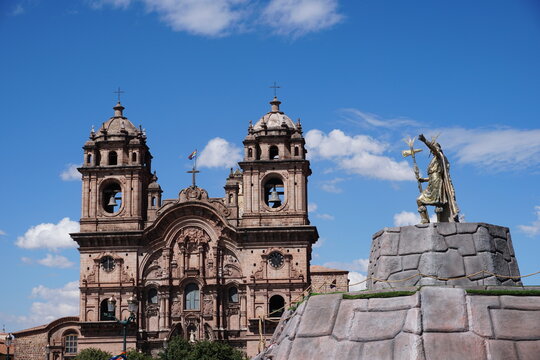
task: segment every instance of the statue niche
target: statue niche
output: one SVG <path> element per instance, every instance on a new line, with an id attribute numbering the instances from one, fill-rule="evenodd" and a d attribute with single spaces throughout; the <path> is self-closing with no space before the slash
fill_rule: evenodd
<path id="1" fill-rule="evenodd" d="M 205 274 L 205 259 L 209 248 L 209 244 L 211 240 L 208 234 L 201 228 L 191 226 L 182 229 L 178 237 L 177 243 L 178 247 L 178 258 L 177 262 L 179 265 L 180 277 L 187 275 L 191 275 L 193 276 Z"/>

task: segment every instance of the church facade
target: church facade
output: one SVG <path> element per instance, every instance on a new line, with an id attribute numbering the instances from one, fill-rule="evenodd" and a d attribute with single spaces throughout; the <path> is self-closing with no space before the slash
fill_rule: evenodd
<path id="1" fill-rule="evenodd" d="M 178 335 L 195 341 L 203 339 L 226 341 L 245 350 L 250 357 L 259 351 L 261 329 L 264 338 L 269 338 L 283 309 L 302 296 L 314 277 L 329 275 L 319 270 L 310 274 L 311 248 L 318 238 L 317 228 L 310 224 L 308 216 L 308 178 L 311 173 L 300 122 L 295 123 L 280 110 L 280 101 L 274 96 L 270 111 L 249 127 L 244 142 L 244 156 L 237 171 L 231 171 L 225 182 L 223 197 L 213 198 L 195 183 L 179 192 L 175 199 L 162 199 L 162 190 L 152 169 L 152 159 L 145 131 L 136 127 L 123 114 L 124 108 L 119 102 L 114 108 L 114 115 L 96 131 L 92 131 L 84 147 L 84 164 L 78 169 L 82 175 L 82 211 L 79 233 L 70 234 L 80 247 L 80 315 L 75 329 L 70 318 L 70 334 L 76 335 L 76 352 L 91 346 L 117 353 L 122 349 L 122 329 L 115 319 L 126 319 L 130 316 L 129 299 L 137 299 L 136 320 L 127 327 L 127 347 L 157 354 L 171 337 Z M 46 340 L 54 359 L 67 359 L 60 325 L 56 340 Z M 108 305 L 112 300 L 116 305 L 113 313 Z M 345 278 L 348 274 L 342 272 L 335 276 Z M 24 331 L 18 334 L 23 339 Z"/>

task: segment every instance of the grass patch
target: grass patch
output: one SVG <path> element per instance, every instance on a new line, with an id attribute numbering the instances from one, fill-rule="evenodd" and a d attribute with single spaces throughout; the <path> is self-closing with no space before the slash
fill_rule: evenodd
<path id="1" fill-rule="evenodd" d="M 392 291 L 390 292 L 369 293 L 365 294 L 343 294 L 343 299 L 359 299 L 380 298 L 388 298 L 404 296 L 408 296 L 412 295 L 416 293 L 416 291 Z"/>
<path id="2" fill-rule="evenodd" d="M 484 290 L 482 289 L 466 289 L 467 294 L 476 295 L 500 295 L 523 296 L 540 296 L 540 290 L 518 290 L 496 289 Z"/>

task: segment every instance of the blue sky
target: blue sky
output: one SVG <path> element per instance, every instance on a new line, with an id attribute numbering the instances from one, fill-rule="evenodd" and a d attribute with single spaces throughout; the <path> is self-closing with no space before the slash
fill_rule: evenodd
<path id="1" fill-rule="evenodd" d="M 457 201 L 467 221 L 491 223 L 510 227 L 522 275 L 540 270 L 537 254 L 540 250 L 540 105 L 540 5 L 534 0 L 445 1 L 321 0 L 177 0 L 7 0 L 0 3 L 0 104 L 2 165 L 0 219 L 0 269 L 3 295 L 0 301 L 0 324 L 12 331 L 42 323 L 58 316 L 78 313 L 78 252 L 66 233 L 76 230 L 80 212 L 80 182 L 71 170 L 82 161 L 82 148 L 93 124 L 96 128 L 111 116 L 118 85 L 126 91 L 122 98 L 127 118 L 146 129 L 158 176 L 166 198 L 173 198 L 190 183 L 188 154 L 195 148 L 201 150 L 199 185 L 207 189 L 212 197 L 222 196 L 228 169 L 237 159 L 250 120 L 256 121 L 268 110 L 273 91 L 268 87 L 276 80 L 282 87 L 277 91 L 284 111 L 293 119 L 301 118 L 311 157 L 313 174 L 308 182 L 312 223 L 318 226 L 321 239 L 314 253 L 313 263 L 350 269 L 355 281 L 364 275 L 372 234 L 384 227 L 415 222 L 417 187 L 406 159 L 401 158 L 405 136 L 437 135 L 452 165 L 451 175 L 457 191 Z M 427 163 L 426 151 L 418 155 L 423 172 Z M 538 276 L 524 280 L 528 284 L 539 284 Z"/>

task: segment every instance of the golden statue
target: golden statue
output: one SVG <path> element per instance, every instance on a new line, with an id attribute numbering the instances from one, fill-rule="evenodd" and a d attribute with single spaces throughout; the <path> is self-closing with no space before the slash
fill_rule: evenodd
<path id="1" fill-rule="evenodd" d="M 436 142 L 436 138 L 431 141 L 427 141 L 423 134 L 420 134 L 418 139 L 426 144 L 433 156 L 427 168 L 428 177 L 424 178 L 420 177 L 418 168 L 414 154 L 421 151 L 413 148 L 414 140 L 409 139 L 408 144 L 411 149 L 403 151 L 403 156 L 410 156 L 413 158 L 415 174 L 419 185 L 420 194 L 417 200 L 418 209 L 422 224 L 430 222 L 426 206 L 427 205 L 435 206 L 435 211 L 437 215 L 437 222 L 459 222 L 459 209 L 455 197 L 455 190 L 449 174 L 450 165 L 441 148 L 440 144 Z M 426 189 L 422 190 L 422 183 L 428 182 Z"/>

